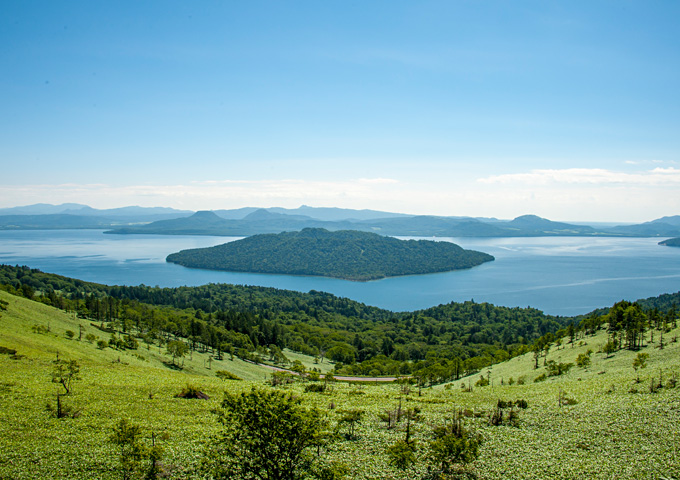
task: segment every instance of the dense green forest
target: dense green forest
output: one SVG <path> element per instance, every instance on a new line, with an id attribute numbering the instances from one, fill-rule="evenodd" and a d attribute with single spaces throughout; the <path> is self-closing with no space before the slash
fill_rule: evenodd
<path id="1" fill-rule="evenodd" d="M 279 351 L 285 348 L 335 362 L 335 373 L 359 375 L 423 374 L 433 383 L 460 377 L 501 361 L 551 344 L 561 338 L 599 329 L 606 321 L 614 333 L 620 331 L 617 347 L 636 344 L 647 325 L 675 317 L 675 305 L 680 302 L 680 293 L 665 295 L 633 303 L 621 302 L 610 309 L 604 309 L 580 318 L 554 317 L 532 308 L 509 308 L 471 301 L 448 304 L 412 312 L 392 312 L 322 292 L 301 293 L 270 288 L 212 284 L 196 287 L 163 288 L 143 286 L 107 286 L 41 272 L 35 269 L 2 265 L 0 269 L 0 285 L 9 292 L 40 301 L 98 322 L 103 330 L 121 329 L 129 338 L 111 340 L 132 345 L 139 341 L 161 345 L 181 339 L 192 350 L 210 351 L 218 357 L 227 352 L 248 359 L 276 358 Z"/>
<path id="2" fill-rule="evenodd" d="M 185 339 L 193 348 L 212 349 L 218 353 L 229 351 L 245 356 L 274 346 L 333 360 L 339 372 L 358 374 L 407 374 L 428 365 L 460 359 L 470 371 L 525 351 L 535 339 L 550 331 L 557 331 L 571 319 L 548 316 L 534 309 L 508 308 L 470 302 L 451 304 L 419 312 L 396 313 L 320 292 L 301 293 L 270 288 L 212 284 L 198 287 L 163 288 L 142 286 L 107 286 L 45 273 L 26 267 L 0 266 L 0 282 L 6 290 L 67 310 L 103 323 L 114 322 L 123 330 L 151 342 L 163 342 L 176 337 Z"/>
<path id="3" fill-rule="evenodd" d="M 332 232 L 324 229 L 309 229 L 300 231 L 257 235 L 213 247 L 185 250 L 168 256 L 167 261 L 188 267 L 230 271 L 323 276 L 364 281 L 394 276 L 442 272 L 473 267 L 494 259 L 491 255 L 476 251 L 466 250 L 452 243 L 420 240 L 401 240 L 376 234 L 349 230 Z"/>

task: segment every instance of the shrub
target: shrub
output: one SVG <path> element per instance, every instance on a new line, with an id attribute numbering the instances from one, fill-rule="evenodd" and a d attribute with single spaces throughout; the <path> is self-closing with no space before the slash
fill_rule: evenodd
<path id="1" fill-rule="evenodd" d="M 305 390 L 305 392 L 322 393 L 326 390 L 324 384 L 318 383 L 314 383 L 316 384 L 310 384 L 306 385 Z"/>
<path id="2" fill-rule="evenodd" d="M 297 376 L 292 374 L 288 372 L 280 371 L 276 371 L 272 373 L 271 386 L 285 385 L 296 382 Z"/>
<path id="3" fill-rule="evenodd" d="M 387 448 L 387 455 L 390 464 L 401 470 L 406 470 L 418 460 L 415 454 L 416 450 L 416 446 L 415 442 L 407 442 L 403 440 L 399 440 Z"/>
<path id="4" fill-rule="evenodd" d="M 202 399 L 207 400 L 211 397 L 201 391 L 200 391 L 198 387 L 191 385 L 187 385 L 180 393 L 176 395 L 176 398 L 197 399 Z"/>
<path id="5" fill-rule="evenodd" d="M 574 405 L 578 403 L 575 399 L 567 397 L 566 392 L 560 389 L 560 391 L 558 397 L 558 403 L 560 407 Z"/>
<path id="6" fill-rule="evenodd" d="M 216 372 L 216 376 L 222 380 L 234 380 L 239 381 L 243 379 L 234 374 L 228 371 L 224 370 L 219 370 L 217 371 Z"/>
<path id="7" fill-rule="evenodd" d="M 35 325 L 31 328 L 33 332 L 39 334 L 45 334 L 50 332 L 50 328 L 48 326 L 40 325 Z"/>
<path id="8" fill-rule="evenodd" d="M 488 423 L 495 426 L 504 424 L 508 424 L 514 426 L 518 426 L 518 413 L 514 408 L 516 407 L 526 409 L 528 403 L 524 400 L 517 400 L 516 402 L 510 401 L 504 401 L 499 399 L 495 408 L 490 414 Z M 507 408 L 510 410 L 506 412 Z"/>
<path id="9" fill-rule="evenodd" d="M 220 436 L 206 453 L 206 461 L 207 477 L 218 479 L 249 478 L 284 479 L 305 478 L 315 470 L 316 456 L 311 455 L 310 450 L 321 443 L 324 424 L 319 410 L 302 408 L 301 400 L 273 389 L 266 390 L 254 388 L 250 391 L 237 394 L 226 393 L 221 408 L 218 413 L 223 429 Z M 341 477 L 335 474 L 324 478 L 336 479 Z"/>
<path id="10" fill-rule="evenodd" d="M 572 363 L 557 363 L 551 360 L 547 362 L 547 366 L 546 367 L 548 371 L 548 376 L 558 376 L 566 373 L 570 370 L 573 365 Z"/>
<path id="11" fill-rule="evenodd" d="M 479 379 L 475 384 L 475 386 L 481 387 L 490 385 L 489 384 L 489 379 L 482 376 L 481 375 Z"/>
<path id="12" fill-rule="evenodd" d="M 578 355 L 576 360 L 576 364 L 578 367 L 585 368 L 591 364 L 591 361 L 590 354 L 584 353 Z"/>
<path id="13" fill-rule="evenodd" d="M 168 438 L 167 434 L 157 435 L 152 432 L 151 438 L 153 444 L 149 447 L 142 442 L 142 430 L 140 426 L 128 423 L 126 419 L 121 419 L 117 425 L 113 428 L 113 433 L 108 440 L 119 448 L 119 458 L 121 466 L 122 475 L 124 479 L 129 479 L 133 477 L 135 473 L 144 474 L 146 479 L 157 479 L 161 471 L 158 461 L 162 459 L 164 449 L 157 444 L 157 440 Z M 149 462 L 145 468 L 141 462 L 145 461 Z"/>
<path id="14" fill-rule="evenodd" d="M 459 413 L 454 415 L 453 419 L 443 425 L 435 427 L 433 431 L 434 440 L 430 444 L 430 450 L 429 457 L 433 464 L 434 469 L 436 469 L 436 478 L 440 478 L 444 475 L 454 474 L 457 468 L 465 465 L 475 460 L 479 453 L 479 448 L 482 442 L 481 437 L 471 434 L 463 425 L 463 416 Z"/>

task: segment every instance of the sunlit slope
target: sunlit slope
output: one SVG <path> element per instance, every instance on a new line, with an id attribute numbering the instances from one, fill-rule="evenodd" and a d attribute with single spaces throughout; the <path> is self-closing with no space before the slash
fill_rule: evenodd
<path id="1" fill-rule="evenodd" d="M 9 310 L 1 313 L 0 324 L 0 346 L 15 349 L 21 355 L 50 362 L 56 358 L 57 351 L 63 357 L 97 365 L 112 363 L 123 363 L 127 366 L 158 369 L 163 373 L 182 373 L 178 378 L 186 382 L 186 375 L 214 376 L 216 371 L 222 369 L 230 371 L 243 379 L 256 381 L 263 380 L 268 370 L 243 361 L 236 357 L 232 361 L 227 354 L 223 361 L 208 361 L 209 355 L 198 352 L 193 352 L 180 361 L 183 365 L 179 372 L 172 368 L 172 358 L 166 351 L 165 347 L 161 348 L 141 342 L 137 350 L 116 350 L 109 348 L 101 349 L 97 348 L 97 339 L 109 340 L 111 334 L 96 328 L 97 321 L 77 319 L 73 313 L 67 313 L 54 308 L 0 291 L 0 298 L 9 302 Z M 69 339 L 65 333 L 70 330 L 74 333 L 74 339 Z M 86 339 L 89 333 L 97 338 L 91 342 Z M 160 373 L 151 371 L 152 376 Z M 42 333 L 46 328 L 50 332 Z"/>
<path id="2" fill-rule="evenodd" d="M 195 463 L 195 448 L 216 424 L 211 410 L 217 406 L 226 388 L 245 388 L 244 382 L 223 382 L 214 376 L 218 369 L 227 370 L 244 379 L 262 381 L 269 375 L 268 370 L 238 360 L 213 361 L 209 370 L 206 355 L 195 353 L 185 358 L 183 370 L 171 369 L 171 357 L 156 346 L 149 349 L 141 342 L 139 350 L 125 351 L 97 348 L 96 341 L 91 343 L 84 339 L 89 332 L 107 341 L 110 335 L 95 328 L 85 321 L 53 308 L 0 291 L 0 299 L 9 302 L 7 311 L 0 312 L 0 346 L 17 351 L 17 357 L 0 353 L 0 478 L 121 478 L 117 470 L 118 460 L 108 440 L 113 426 L 123 417 L 143 426 L 146 433 L 166 431 L 171 435 L 165 443 L 168 464 L 179 470 Z M 48 403 L 54 405 L 59 386 L 50 380 L 57 353 L 61 359 L 76 360 L 80 365 L 80 380 L 73 381 L 73 393 L 63 398 L 66 404 L 81 412 L 77 418 L 57 419 L 45 409 Z M 210 396 L 210 400 L 187 400 L 174 397 L 188 384 L 195 385 Z M 84 326 L 83 339 L 79 341 L 79 324 Z M 67 339 L 66 330 L 75 332 L 75 339 Z"/>
<path id="3" fill-rule="evenodd" d="M 680 328 L 664 334 L 664 349 L 659 348 L 659 332 L 655 331 L 653 344 L 648 332 L 646 346 L 638 351 L 620 350 L 608 357 L 602 350 L 608 339 L 607 332 L 579 338 L 574 345 L 566 344 L 549 352 L 546 360 L 564 364 L 575 363 L 568 372 L 536 383 L 534 379 L 546 373 L 545 358 L 539 358 L 537 370 L 534 355 L 528 354 L 502 363 L 471 377 L 452 383 L 452 402 L 467 407 L 485 408 L 499 399 L 509 400 L 526 399 L 530 408 L 520 413 L 520 427 L 496 427 L 483 429 L 487 441 L 476 468 L 482 478 L 680 478 L 680 344 L 677 340 Z M 590 351 L 591 364 L 585 368 L 575 365 L 577 357 Z M 633 369 L 633 363 L 639 353 L 647 354 L 646 368 Z M 490 380 L 490 386 L 475 386 L 481 375 Z M 461 384 L 472 385 L 473 392 L 463 392 Z M 524 385 L 516 384 L 520 378 Z"/>
<path id="4" fill-rule="evenodd" d="M 363 385 L 337 384 L 325 393 L 305 392 L 306 383 L 295 383 L 284 388 L 324 412 L 333 427 L 345 411 L 358 408 L 365 413 L 354 441 L 341 438 L 327 447 L 327 457 L 347 464 L 350 472 L 347 478 L 368 479 L 388 478 L 399 479 L 422 478 L 432 427 L 449 419 L 452 411 L 465 410 L 467 427 L 480 433 L 484 439 L 479 458 L 468 467 L 480 479 L 545 479 L 680 478 L 678 447 L 680 439 L 680 388 L 672 382 L 680 371 L 680 328 L 664 333 L 664 349 L 658 348 L 660 337 L 655 329 L 653 343 L 647 331 L 645 346 L 639 351 L 618 350 L 609 357 L 600 351 L 608 339 L 605 331 L 577 339 L 574 346 L 566 343 L 538 359 L 538 369 L 530 353 L 452 383 L 423 389 L 420 397 L 416 385 L 405 391 L 398 385 Z M 0 319 L 0 346 L 17 350 L 18 358 L 0 353 L 0 478 L 24 479 L 33 478 L 121 478 L 115 449 L 108 441 L 113 427 L 122 417 L 142 426 L 144 434 L 168 432 L 163 463 L 166 478 L 202 478 L 197 471 L 205 444 L 220 427 L 212 411 L 221 402 L 223 390 L 237 391 L 263 385 L 270 374 L 265 370 L 238 360 L 214 361 L 209 370 L 205 355 L 196 353 L 184 359 L 184 370 L 172 370 L 170 356 L 144 344 L 136 351 L 101 350 L 85 339 L 88 332 L 106 340 L 109 335 L 74 317 L 41 304 L 0 292 L 0 298 L 10 303 Z M 401 404 L 404 409 L 418 409 L 420 418 L 411 425 L 411 436 L 418 442 L 419 465 L 403 473 L 388 463 L 386 448 L 405 436 L 404 422 L 389 430 L 379 416 Z M 46 403 L 53 403 L 58 386 L 52 382 L 50 373 L 58 350 L 60 358 L 77 360 L 81 366 L 80 377 L 66 403 L 82 413 L 76 418 L 57 419 L 45 409 Z M 528 408 L 519 410 L 517 424 L 489 425 L 489 417 L 499 400 L 525 400 Z M 547 372 L 544 363 L 571 363 L 592 349 L 588 368 L 574 366 L 566 373 L 535 383 L 534 379 Z M 211 396 L 209 400 L 187 400 L 174 397 L 189 383 Z M 213 375 L 220 368 L 250 380 L 222 382 Z M 634 371 L 633 361 L 639 353 L 647 353 L 646 367 Z M 77 339 L 81 322 L 85 328 L 82 340 L 66 338 L 69 329 Z M 487 386 L 476 386 L 481 375 L 491 383 Z M 49 326 L 50 332 L 38 333 L 33 327 Z M 654 388 L 661 378 L 662 388 Z"/>

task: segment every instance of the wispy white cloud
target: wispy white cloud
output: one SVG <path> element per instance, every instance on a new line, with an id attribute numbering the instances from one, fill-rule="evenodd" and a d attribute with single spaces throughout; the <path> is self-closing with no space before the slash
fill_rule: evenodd
<path id="1" fill-rule="evenodd" d="M 600 169 L 575 168 L 571 169 L 538 169 L 523 173 L 496 175 L 478 179 L 481 184 L 526 184 L 539 186 L 553 184 L 610 185 L 630 185 L 645 186 L 680 185 L 680 169 L 672 167 L 663 168 L 659 167 L 650 170 L 631 173 Z"/>
<path id="2" fill-rule="evenodd" d="M 673 164 L 677 163 L 672 161 L 656 160 L 626 160 L 624 163 L 628 165 L 635 165 L 656 164 L 662 164 L 667 163 Z"/>
<path id="3" fill-rule="evenodd" d="M 399 183 L 399 181 L 395 179 L 383 178 L 372 178 L 374 179 L 366 178 L 361 178 L 357 181 L 362 184 L 374 185 L 378 185 L 382 184 L 386 185 L 391 184 L 395 184 Z"/>

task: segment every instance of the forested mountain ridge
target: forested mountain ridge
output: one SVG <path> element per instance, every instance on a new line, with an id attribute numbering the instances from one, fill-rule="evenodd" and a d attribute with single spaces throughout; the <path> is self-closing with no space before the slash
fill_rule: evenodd
<path id="1" fill-rule="evenodd" d="M 680 226 L 660 220 L 638 225 L 596 228 L 585 225 L 579 225 L 553 221 L 533 215 L 524 215 L 509 221 L 488 218 L 454 217 L 423 215 L 392 215 L 381 218 L 355 219 L 351 218 L 337 219 L 325 219 L 273 208 L 256 210 L 244 209 L 236 218 L 227 211 L 215 211 L 216 216 L 224 220 L 219 229 L 213 218 L 201 229 L 195 218 L 182 218 L 173 223 L 155 222 L 144 225 L 134 225 L 116 228 L 107 232 L 117 234 L 187 234 L 243 236 L 313 228 L 324 228 L 328 230 L 353 230 L 371 232 L 392 236 L 484 237 L 580 236 L 680 236 Z"/>
<path id="2" fill-rule="evenodd" d="M 167 261 L 189 267 L 244 272 L 323 276 L 362 281 L 378 279 L 393 276 L 442 272 L 473 267 L 494 259 L 491 255 L 476 251 L 466 250 L 450 242 L 438 242 L 423 240 L 400 240 L 371 233 L 355 231 L 340 231 L 330 232 L 324 229 L 305 229 L 299 232 L 289 232 L 257 235 L 213 247 L 186 250 L 168 255 Z"/>
<path id="3" fill-rule="evenodd" d="M 640 224 L 613 226 L 609 225 L 591 226 L 553 221 L 533 215 L 523 215 L 511 220 L 484 217 L 416 215 L 368 210 L 358 210 L 338 208 L 324 208 L 303 206 L 293 209 L 275 207 L 265 208 L 246 207 L 227 210 L 221 209 L 197 212 L 158 207 L 151 208 L 131 207 L 108 209 L 95 209 L 84 205 L 74 204 L 54 205 L 39 204 L 26 206 L 0 209 L 0 230 L 43 229 L 111 229 L 107 233 L 125 234 L 208 235 L 243 236 L 315 228 L 324 228 L 330 230 L 358 230 L 393 236 L 488 237 L 565 236 L 680 237 L 680 216 L 668 216 Z"/>

